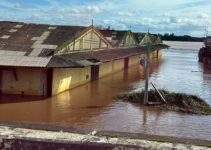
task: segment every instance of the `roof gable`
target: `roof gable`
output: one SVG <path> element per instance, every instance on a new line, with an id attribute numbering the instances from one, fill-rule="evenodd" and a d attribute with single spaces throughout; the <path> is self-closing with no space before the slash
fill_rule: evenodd
<path id="1" fill-rule="evenodd" d="M 126 42 L 123 40 L 127 40 L 125 38 L 129 35 L 131 35 L 132 40 L 137 44 L 138 44 L 138 42 L 136 38 L 132 32 L 130 31 L 126 31 L 112 30 L 108 30 L 104 29 L 106 30 L 100 30 L 100 31 L 108 40 L 112 45 L 114 47 L 122 47 L 127 45 L 122 45 L 122 43 Z"/>
<path id="2" fill-rule="evenodd" d="M 69 41 L 73 41 L 75 37 L 76 37 L 82 33 L 87 27 L 75 26 L 59 26 L 57 27 L 53 30 L 52 30 L 50 34 L 44 42 L 44 44 L 49 44 L 54 43 L 52 44 L 58 45 L 58 47 L 65 43 L 65 42 Z"/>
<path id="3" fill-rule="evenodd" d="M 69 40 L 64 43 L 58 48 L 57 49 L 56 54 L 61 54 L 70 53 L 78 51 L 90 50 L 97 49 L 107 48 L 111 48 L 112 46 L 109 42 L 101 33 L 101 32 L 92 26 L 90 26 L 84 30 L 79 34 L 78 34 L 73 38 Z"/>

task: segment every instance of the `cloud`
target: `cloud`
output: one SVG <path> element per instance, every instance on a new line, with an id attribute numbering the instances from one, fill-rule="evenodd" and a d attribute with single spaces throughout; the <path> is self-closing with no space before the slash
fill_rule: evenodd
<path id="1" fill-rule="evenodd" d="M 136 14 L 129 12 L 118 12 L 117 15 L 122 16 L 131 17 L 129 16 L 134 16 Z"/>
<path id="2" fill-rule="evenodd" d="M 23 8 L 23 5 L 17 2 L 17 3 L 14 4 L 13 7 L 19 9 L 19 8 Z"/>
<path id="3" fill-rule="evenodd" d="M 66 15 L 66 17 L 70 16 L 75 17 L 84 16 L 88 17 L 88 18 L 97 14 L 103 12 L 103 9 L 101 9 L 97 6 L 85 6 L 87 7 L 67 8 L 57 8 L 59 7 L 52 8 L 45 13 L 50 13 L 54 15 L 54 16 L 57 15 L 61 15 L 65 17 Z"/>
<path id="4" fill-rule="evenodd" d="M 210 16 L 211 3 L 206 0 L 178 0 L 169 2 L 169 0 L 163 0 L 158 2 L 157 0 L 146 0 L 148 1 L 140 0 L 94 0 L 90 1 L 80 0 L 57 0 L 21 1 L 21 3 L 17 0 L 0 0 L 0 20 L 20 21 L 51 24 L 78 25 L 90 25 L 91 20 L 93 17 L 95 25 L 109 26 L 116 29 L 127 29 L 131 26 L 134 31 L 139 31 L 146 32 L 149 28 L 153 33 L 173 32 L 176 34 L 192 34 L 190 35 L 200 36 L 204 34 L 203 28 L 207 25 L 211 27 L 211 14 Z"/>
<path id="5" fill-rule="evenodd" d="M 205 13 L 202 13 L 197 16 L 199 19 L 210 19 L 210 16 L 209 15 Z"/>
<path id="6" fill-rule="evenodd" d="M 87 6 L 86 11 L 89 13 L 100 13 L 102 10 L 97 6 Z"/>

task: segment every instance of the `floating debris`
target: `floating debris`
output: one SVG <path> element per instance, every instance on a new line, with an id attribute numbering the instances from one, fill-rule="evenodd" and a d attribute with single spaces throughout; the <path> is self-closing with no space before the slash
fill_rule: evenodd
<path id="1" fill-rule="evenodd" d="M 164 90 L 159 90 L 165 98 L 167 103 L 165 104 L 159 103 L 161 101 L 159 96 L 155 90 L 150 90 L 149 93 L 149 103 L 158 103 L 160 104 L 158 105 L 154 105 L 151 107 L 157 107 L 161 109 L 168 110 L 176 111 L 181 112 L 193 114 L 207 115 L 211 115 L 211 107 L 202 99 L 197 96 L 193 95 L 190 95 L 182 93 L 177 93 L 171 92 Z M 142 100 L 143 102 L 144 96 L 144 91 L 140 91 L 142 92 L 135 92 L 125 93 L 118 96 L 118 99 L 121 99 L 125 101 L 129 101 L 135 103 L 141 103 Z"/>

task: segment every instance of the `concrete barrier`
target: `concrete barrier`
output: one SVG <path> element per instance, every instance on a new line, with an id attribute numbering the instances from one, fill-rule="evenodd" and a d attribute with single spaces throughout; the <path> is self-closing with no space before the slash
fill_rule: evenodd
<path id="1" fill-rule="evenodd" d="M 120 136 L 118 134 L 112 133 L 107 132 L 107 134 L 102 132 L 98 133 L 97 131 L 90 132 L 89 134 L 74 133 L 68 132 L 62 130 L 58 131 L 53 131 L 37 129 L 32 129 L 22 128 L 7 126 L 0 126 L 0 149 L 28 149 L 26 150 L 35 149 L 64 149 L 62 150 L 69 149 L 89 149 L 93 150 L 98 149 L 137 149 L 160 150 L 170 150 L 175 149 L 173 150 L 185 149 L 196 150 L 200 149 L 207 150 L 211 150 L 211 148 L 200 146 L 196 146 L 189 144 L 182 144 L 166 142 L 162 141 L 162 142 L 146 140 L 145 139 L 131 138 Z"/>

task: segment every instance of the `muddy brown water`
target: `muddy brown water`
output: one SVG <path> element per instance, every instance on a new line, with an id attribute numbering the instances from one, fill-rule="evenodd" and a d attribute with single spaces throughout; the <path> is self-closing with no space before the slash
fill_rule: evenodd
<path id="1" fill-rule="evenodd" d="M 178 137 L 207 140 L 211 140 L 211 116 L 205 116 L 191 115 L 167 111 L 162 111 L 155 108 L 141 107 L 137 104 L 133 104 L 119 100 L 116 100 L 116 97 L 119 93 L 132 90 L 142 89 L 144 86 L 144 76 L 143 67 L 135 66 L 124 72 L 122 71 L 99 80 L 79 87 L 51 98 L 45 100 L 26 102 L 17 102 L 17 100 L 25 101 L 30 100 L 37 100 L 37 98 L 29 97 L 22 98 L 15 96 L 3 97 L 4 103 L 0 104 L 0 121 L 30 123 L 61 126 L 66 127 L 72 127 L 80 129 L 88 129 L 107 130 L 121 132 L 140 133 L 154 135 L 169 136 Z M 176 50 L 170 49 L 168 50 L 164 50 L 162 59 L 158 60 L 154 59 L 151 64 L 151 69 L 150 80 L 158 87 L 167 89 L 171 91 L 182 92 L 199 95 L 200 97 L 204 99 L 211 105 L 211 69 L 203 68 L 201 64 L 198 64 L 197 51 L 191 50 Z M 12 101 L 15 103 L 6 103 Z"/>

